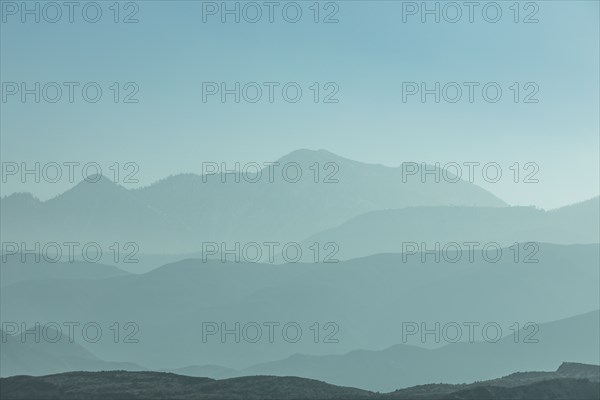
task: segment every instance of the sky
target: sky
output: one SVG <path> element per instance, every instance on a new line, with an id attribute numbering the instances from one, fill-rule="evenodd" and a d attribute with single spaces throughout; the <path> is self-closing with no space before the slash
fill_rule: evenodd
<path id="1" fill-rule="evenodd" d="M 554 208 L 595 197 L 600 192 L 599 93 L 599 5 L 598 1 L 478 2 L 469 21 L 469 9 L 459 1 L 460 19 L 455 7 L 433 1 L 425 2 L 429 10 L 439 7 L 439 23 L 433 14 L 423 14 L 423 2 L 379 1 L 320 1 L 274 2 L 271 23 L 265 2 L 140 1 L 118 3 L 118 16 L 114 1 L 76 2 L 72 23 L 63 5 L 60 18 L 47 2 L 26 1 L 29 8 L 40 7 L 39 23 L 33 14 L 22 15 L 22 2 L 1 1 L 0 68 L 2 85 L 0 152 L 4 173 L 9 166 L 73 162 L 99 164 L 106 175 L 116 168 L 126 174 L 125 162 L 135 162 L 139 185 L 147 185 L 172 174 L 201 171 L 202 162 L 271 162 L 299 148 L 323 149 L 353 160 L 395 166 L 408 161 L 434 163 L 498 163 L 504 176 L 497 184 L 476 176 L 475 182 L 511 204 Z M 2 196 L 26 190 L 45 200 L 75 185 L 64 178 L 55 183 L 6 176 L 2 184 Z M 235 95 L 206 94 L 208 89 L 234 88 L 240 82 L 240 103 L 234 101 Z M 40 81 L 39 104 L 32 93 L 21 99 L 21 83 L 32 89 Z M 420 97 L 421 84 L 430 90 L 440 83 L 440 102 L 435 102 L 435 93 Z M 538 183 L 523 183 L 523 177 L 534 170 Z M 221 14 L 222 8 L 235 9 L 240 10 L 238 23 L 234 14 Z M 98 102 L 91 102 L 97 86 L 103 90 Z M 75 83 L 72 103 L 65 82 Z M 298 102 L 292 102 L 296 86 L 303 90 Z M 521 173 L 516 184 L 513 179 L 515 161 Z M 52 104 L 58 86 L 62 87 L 62 97 Z M 469 86 L 463 83 L 472 81 L 473 101 L 469 101 Z M 88 101 L 83 98 L 82 87 L 88 83 Z M 494 103 L 495 89 L 500 87 L 502 95 Z M 257 85 L 263 95 L 254 103 Z M 453 103 L 459 86 L 463 97 Z M 269 84 L 273 89 L 273 101 L 269 102 Z M 94 24 L 97 7 L 103 12 Z M 417 88 L 419 92 L 410 96 L 407 90 Z M 287 84 L 287 100 L 281 89 Z"/>

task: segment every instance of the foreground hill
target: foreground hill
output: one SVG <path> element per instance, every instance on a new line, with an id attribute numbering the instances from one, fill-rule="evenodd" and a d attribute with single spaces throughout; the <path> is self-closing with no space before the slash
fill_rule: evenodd
<path id="1" fill-rule="evenodd" d="M 83 372 L 75 372 L 39 377 L 20 376 L 0 379 L 0 394 L 3 399 L 71 400 L 104 399 L 118 400 L 125 399 L 233 399 L 247 400 L 258 399 L 362 399 L 373 397 L 372 393 L 352 388 L 343 388 L 312 380 L 292 377 L 278 377 L 262 376 L 215 380 L 207 378 L 195 378 L 168 373 L 152 372 L 137 372 L 110 371 L 97 373 Z"/>
<path id="2" fill-rule="evenodd" d="M 463 399 L 504 399 L 525 400 L 554 399 L 585 400 L 598 399 L 600 372 L 598 365 L 564 364 L 555 372 L 520 373 L 491 381 L 457 385 L 427 385 L 384 394 L 370 392 L 349 387 L 341 387 L 314 380 L 292 377 L 252 376 L 221 380 L 187 377 L 169 373 L 112 371 L 91 373 L 83 372 L 74 372 L 38 377 L 22 376 L 0 379 L 0 394 L 3 399 L 73 400 L 102 399 L 120 400 L 125 399 L 228 399 L 310 400 L 407 399 L 438 400 Z"/>
<path id="3" fill-rule="evenodd" d="M 600 376 L 600 366 L 580 363 L 562 363 L 556 371 L 546 372 L 517 372 L 501 378 L 467 384 L 452 385 L 444 384 L 424 385 L 398 390 L 389 394 L 389 398 L 404 400 L 444 398 L 443 399 L 537 399 L 576 399 L 597 398 L 600 394 L 599 390 Z"/>

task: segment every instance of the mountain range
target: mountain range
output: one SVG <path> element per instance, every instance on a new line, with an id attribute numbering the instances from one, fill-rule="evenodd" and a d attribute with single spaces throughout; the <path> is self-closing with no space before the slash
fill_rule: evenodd
<path id="1" fill-rule="evenodd" d="M 232 246 L 234 242 L 299 241 L 313 234 L 343 223 L 349 219 L 370 211 L 401 208 L 409 206 L 435 206 L 452 205 L 494 207 L 507 206 L 504 202 L 489 192 L 471 183 L 461 180 L 455 183 L 412 180 L 403 183 L 402 166 L 394 168 L 356 162 L 325 151 L 298 150 L 277 160 L 282 169 L 276 170 L 270 183 L 268 166 L 261 173 L 261 178 L 255 182 L 257 175 L 246 173 L 236 183 L 234 175 L 223 173 L 208 175 L 182 174 L 166 178 L 146 187 L 128 190 L 102 177 L 96 182 L 83 181 L 63 194 L 46 201 L 40 201 L 28 193 L 20 193 L 1 198 L 0 203 L 3 220 L 1 231 L 4 241 L 24 242 L 97 242 L 108 246 L 113 243 L 137 242 L 141 254 L 177 254 L 197 252 L 202 249 L 202 241 L 225 242 Z M 288 176 L 282 177 L 283 166 L 297 164 L 302 172 L 302 178 L 294 183 Z"/>
<path id="2" fill-rule="evenodd" d="M 536 264 L 513 263 L 511 257 L 494 264 L 461 262 L 457 263 L 421 263 L 418 256 L 405 263 L 401 254 L 384 254 L 327 265 L 307 264 L 272 265 L 223 263 L 216 261 L 184 260 L 141 275 L 127 275 L 96 279 L 23 280 L 4 287 L 0 293 L 2 322 L 19 321 L 27 324 L 70 321 L 99 323 L 108 337 L 96 343 L 82 342 L 80 334 L 74 339 L 103 360 L 132 362 L 150 369 L 175 369 L 190 365 L 219 365 L 220 371 L 230 369 L 272 374 L 287 370 L 300 375 L 313 371 L 334 382 L 344 377 L 330 372 L 361 364 L 341 361 L 340 367 L 319 370 L 318 365 L 328 365 L 329 358 L 314 360 L 310 357 L 338 357 L 358 349 L 374 355 L 391 347 L 392 363 L 397 359 L 412 360 L 404 352 L 420 359 L 436 348 L 453 348 L 431 339 L 423 343 L 418 335 L 411 336 L 403 343 L 402 329 L 405 322 L 426 323 L 429 330 L 437 323 L 476 321 L 482 326 L 490 321 L 499 324 L 505 336 L 512 334 L 511 326 L 533 322 L 539 327 L 540 345 L 518 343 L 509 348 L 523 355 L 537 348 L 547 349 L 531 357 L 531 368 L 547 369 L 563 359 L 585 362 L 596 362 L 583 357 L 597 355 L 597 334 L 597 325 L 591 316 L 562 330 L 559 341 L 542 340 L 544 323 L 598 310 L 599 245 L 564 246 L 541 244 Z M 225 324 L 225 330 L 255 322 L 263 327 L 263 338 L 254 344 L 245 340 L 235 341 L 232 334 L 224 342 L 217 333 L 203 342 L 203 323 Z M 390 381 L 394 376 L 381 373 L 382 382 L 367 374 L 364 381 L 348 372 L 353 384 L 362 382 L 370 388 L 396 388 L 424 382 L 406 373 L 407 382 Z M 138 324 L 137 343 L 114 343 L 109 328 L 116 322 Z M 282 337 L 281 328 L 290 321 L 298 324 L 303 332 L 301 340 L 291 344 Z M 275 341 L 269 342 L 264 322 L 279 323 Z M 465 368 L 464 380 L 474 380 L 487 370 L 481 367 L 473 370 Z M 520 365 L 498 363 L 500 370 L 489 370 L 487 374 L 507 373 Z M 498 343 L 485 343 L 483 347 L 500 350 L 500 354 L 513 354 Z M 315 344 L 315 322 L 320 336 Z M 556 343 L 550 351 L 543 342 Z M 578 332 L 572 326 L 590 326 Z M 440 377 L 451 380 L 441 369 Z M 326 342 L 326 336 L 336 340 Z"/>
<path id="3" fill-rule="evenodd" d="M 303 251 L 300 260 L 322 262 L 326 256 L 333 260 L 348 259 L 386 252 L 403 252 L 403 243 L 424 243 L 425 248 L 433 248 L 436 242 L 496 242 L 508 247 L 515 242 L 547 242 L 561 244 L 599 243 L 600 234 L 596 228 L 600 223 L 599 198 L 550 211 L 527 207 L 510 207 L 496 196 L 472 183 L 461 180 L 455 183 L 431 180 L 403 179 L 404 164 L 395 168 L 352 161 L 326 151 L 298 150 L 278 160 L 279 165 L 299 165 L 304 174 L 300 181 L 292 183 L 274 172 L 271 184 L 268 166 L 261 173 L 261 179 L 254 183 L 249 182 L 259 175 L 246 173 L 237 183 L 233 174 L 219 173 L 207 175 L 184 174 L 171 176 L 146 187 L 128 190 L 102 177 L 95 183 L 83 181 L 63 194 L 43 202 L 26 193 L 14 194 L 0 199 L 3 223 L 0 229 L 4 242 L 13 242 L 30 249 L 36 244 L 75 242 L 80 243 L 74 258 L 82 260 L 81 247 L 88 242 L 98 243 L 104 253 L 99 263 L 115 265 L 128 272 L 143 273 L 172 261 L 202 256 L 203 243 L 215 243 L 220 247 L 211 257 L 219 257 L 223 251 L 251 243 L 278 242 L 275 263 L 286 262 L 280 250 L 285 243 L 299 242 Z M 323 172 L 315 183 L 315 166 L 336 165 L 334 179 Z M 315 258 L 314 251 L 309 250 L 315 242 L 322 253 Z M 115 242 L 120 249 L 118 260 L 113 262 Z M 267 261 L 267 249 L 262 245 L 263 256 L 258 261 Z"/>
<path id="4" fill-rule="evenodd" d="M 600 279 L 600 197 L 554 210 L 510 206 L 489 192 L 465 180 L 454 183 L 403 179 L 404 164 L 396 168 L 355 162 L 325 151 L 298 150 L 278 160 L 279 165 L 299 165 L 304 175 L 294 184 L 276 173 L 271 183 L 266 169 L 237 181 L 231 173 L 173 175 L 144 188 L 126 189 L 101 176 L 96 183 L 84 181 L 53 199 L 42 201 L 25 192 L 0 199 L 3 252 L 0 267 L 0 304 L 2 344 L 0 376 L 40 375 L 2 379 L 1 391 L 10 397 L 46 391 L 48 397 L 90 398 L 85 385 L 116 395 L 160 397 L 169 386 L 171 398 L 198 398 L 189 388 L 195 387 L 201 398 L 411 398 L 436 399 L 563 397 L 578 390 L 583 399 L 599 385 L 579 364 L 564 364 L 554 373 L 525 373 L 492 380 L 513 372 L 554 370 L 564 359 L 577 363 L 600 364 L 600 320 L 598 283 Z M 261 258 L 234 262 L 230 252 L 236 243 L 297 242 L 304 251 L 298 262 L 289 263 L 277 252 L 273 263 Z M 76 253 L 73 262 L 65 262 L 65 253 L 54 262 L 43 257 L 36 262 L 33 245 L 97 242 L 104 252 L 101 260 L 92 264 Z M 53 335 L 65 323 L 75 323 L 77 328 L 56 342 L 21 340 L 15 329 L 41 324 Z M 476 325 L 474 341 L 464 328 L 458 340 L 440 339 L 440 327 Z M 83 340 L 81 327 L 91 323 L 100 328 L 102 341 Z M 494 325 L 495 341 L 484 340 L 482 327 Z M 205 241 L 225 246 L 203 255 Z M 430 333 L 405 335 L 405 325 Z M 481 247 L 493 243 L 492 262 Z M 124 263 L 124 257 L 131 253 L 128 244 L 138 262 Z M 166 387 L 148 386 L 152 380 L 161 381 Z M 466 243 L 479 243 L 471 255 Z M 313 259 L 315 245 L 321 251 L 318 261 Z M 289 340 L 289 324 L 297 339 Z M 113 339 L 115 325 L 120 339 Z M 258 334 L 249 341 L 248 332 Z"/>

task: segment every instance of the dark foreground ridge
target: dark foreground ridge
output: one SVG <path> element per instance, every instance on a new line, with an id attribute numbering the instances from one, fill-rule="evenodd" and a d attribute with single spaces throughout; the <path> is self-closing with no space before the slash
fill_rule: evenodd
<path id="1" fill-rule="evenodd" d="M 523 372 L 492 380 L 460 385 L 437 384 L 417 386 L 385 394 L 371 392 L 354 388 L 335 386 L 320 381 L 295 377 L 251 376 L 219 380 L 178 375 L 170 373 L 113 371 L 95 372 L 71 372 L 37 377 L 27 376 L 17 376 L 0 379 L 0 399 L 71 400 L 90 400 L 109 399 L 114 400 L 137 399 L 182 399 L 307 400 L 398 399 L 443 400 L 458 399 L 491 400 L 503 399 L 525 400 L 555 399 L 576 400 L 600 399 L 600 366 L 564 362 L 556 372 Z"/>

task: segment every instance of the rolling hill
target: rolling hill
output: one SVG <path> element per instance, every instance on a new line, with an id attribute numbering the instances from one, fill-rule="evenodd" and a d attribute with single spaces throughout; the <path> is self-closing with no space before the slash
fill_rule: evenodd
<path id="1" fill-rule="evenodd" d="M 520 379 L 523 374 L 516 374 L 491 381 L 459 385 L 428 385 L 396 391 L 391 393 L 374 393 L 353 388 L 336 386 L 319 381 L 293 377 L 254 376 L 221 380 L 187 377 L 168 373 L 111 371 L 103 372 L 75 372 L 37 377 L 21 376 L 0 379 L 0 394 L 3 399 L 75 400 L 92 399 L 184 399 L 211 400 L 215 399 L 282 400 L 402 399 L 441 400 L 460 399 L 515 400 L 550 399 L 587 400 L 598 399 L 598 366 L 570 364 L 570 370 L 584 370 L 587 378 L 573 378 L 571 373 L 565 373 L 562 366 L 555 372 L 527 373 L 527 380 Z"/>

